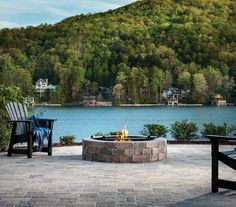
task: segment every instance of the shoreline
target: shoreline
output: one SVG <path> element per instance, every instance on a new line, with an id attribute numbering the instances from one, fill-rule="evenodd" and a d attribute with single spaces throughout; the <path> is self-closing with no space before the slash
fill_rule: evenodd
<path id="1" fill-rule="evenodd" d="M 180 104 L 176 106 L 169 106 L 166 104 L 121 104 L 118 106 L 123 107 L 159 107 L 163 106 L 172 107 L 187 107 L 185 106 L 190 107 L 197 107 L 202 106 L 206 106 L 208 105 L 198 104 Z"/>
<path id="2" fill-rule="evenodd" d="M 44 103 L 40 103 L 38 104 L 34 104 L 34 106 L 39 107 L 43 106 L 56 107 L 60 107 L 64 105 L 60 104 L 48 104 Z"/>
<path id="3" fill-rule="evenodd" d="M 167 140 L 167 144 L 174 145 L 190 145 L 188 144 L 200 145 L 204 144 L 205 145 L 209 145 L 211 144 L 210 140 L 205 139 L 201 139 L 199 140 L 182 141 L 180 140 Z M 82 146 L 83 144 L 82 140 L 81 142 L 76 142 L 73 144 L 67 144 L 53 143 L 53 147 L 60 147 L 77 146 Z M 221 144 L 224 145 L 232 145 L 232 142 L 228 141 L 221 141 Z"/>
<path id="4" fill-rule="evenodd" d="M 86 106 L 78 104 L 48 104 L 40 103 L 38 104 L 34 104 L 35 107 L 70 107 L 68 106 L 75 107 L 82 107 L 86 108 L 91 107 L 91 108 L 96 107 L 167 107 L 171 108 L 186 107 L 221 107 L 229 107 L 236 106 L 235 104 L 230 104 L 226 106 L 218 106 L 212 105 L 194 104 L 180 104 L 177 106 L 169 106 L 165 104 L 129 104 L 111 105 L 104 105 Z"/>

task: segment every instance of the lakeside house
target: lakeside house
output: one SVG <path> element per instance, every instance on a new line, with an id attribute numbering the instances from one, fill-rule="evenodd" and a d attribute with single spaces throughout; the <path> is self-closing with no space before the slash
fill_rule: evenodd
<path id="1" fill-rule="evenodd" d="M 24 103 L 28 106 L 33 106 L 35 103 L 34 97 L 28 96 L 24 99 Z"/>
<path id="2" fill-rule="evenodd" d="M 163 97 L 167 100 L 167 105 L 170 106 L 178 106 L 178 105 L 181 99 L 182 100 L 185 96 L 186 98 L 186 95 L 189 91 L 182 90 L 178 88 L 172 87 L 169 88 L 164 90 L 163 91 L 163 95 L 162 93 Z"/>
<path id="3" fill-rule="evenodd" d="M 212 97 L 211 104 L 211 105 L 220 106 L 226 106 L 227 105 L 227 101 L 225 100 L 221 94 L 216 94 L 216 95 Z"/>
<path id="4" fill-rule="evenodd" d="M 51 84 L 49 84 L 48 79 L 40 79 L 36 82 L 35 87 L 35 91 L 40 94 L 40 98 L 42 95 L 42 93 L 44 93 L 49 90 L 50 91 L 54 91 L 56 90 L 56 86 Z"/>
<path id="5" fill-rule="evenodd" d="M 97 101 L 95 96 L 84 96 L 83 99 L 83 103 L 82 101 L 83 106 L 112 106 L 112 102 L 108 102 L 107 100 L 107 102 L 103 101 Z"/>
<path id="6" fill-rule="evenodd" d="M 96 97 L 94 96 L 84 96 L 83 99 L 83 103 L 82 101 L 83 106 L 95 106 L 96 104 Z"/>

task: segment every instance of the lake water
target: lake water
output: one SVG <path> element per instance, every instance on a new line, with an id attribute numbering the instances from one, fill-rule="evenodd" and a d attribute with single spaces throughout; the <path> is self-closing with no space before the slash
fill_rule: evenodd
<path id="1" fill-rule="evenodd" d="M 59 142 L 59 137 L 65 135 L 76 135 L 76 141 L 81 141 L 81 139 L 89 137 L 97 133 L 97 132 L 108 133 L 112 131 L 116 131 L 121 130 L 126 123 L 130 135 L 137 135 L 142 130 L 144 125 L 150 123 L 155 123 L 162 124 L 170 128 L 171 125 L 176 121 L 187 119 L 196 123 L 199 128 L 202 128 L 203 123 L 212 122 L 216 124 L 223 124 L 224 122 L 231 125 L 236 125 L 236 107 L 168 107 L 164 106 L 162 107 L 36 107 L 34 113 L 36 114 L 40 111 L 44 111 L 43 116 L 44 117 L 57 119 L 54 126 L 53 143 Z M 168 133 L 167 138 L 172 140 L 170 132 Z"/>

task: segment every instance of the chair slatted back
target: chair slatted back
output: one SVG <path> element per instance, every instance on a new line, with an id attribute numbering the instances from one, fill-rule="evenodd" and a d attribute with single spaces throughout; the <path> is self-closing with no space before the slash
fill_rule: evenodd
<path id="1" fill-rule="evenodd" d="M 28 111 L 26 105 L 19 103 L 15 102 L 11 102 L 7 104 L 6 109 L 11 120 L 27 120 L 28 118 Z M 26 126 L 25 123 L 17 123 L 16 130 L 16 135 L 20 135 L 25 134 L 26 130 Z"/>

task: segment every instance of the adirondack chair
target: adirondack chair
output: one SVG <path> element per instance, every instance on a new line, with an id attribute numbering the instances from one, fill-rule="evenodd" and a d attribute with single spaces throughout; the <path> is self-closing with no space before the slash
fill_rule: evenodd
<path id="1" fill-rule="evenodd" d="M 217 191 L 218 193 L 218 188 L 224 188 L 234 190 L 236 190 L 236 181 L 232 181 L 221 179 L 219 179 L 219 161 L 220 161 L 229 167 L 235 170 L 236 170 L 236 148 L 226 151 L 219 151 L 219 147 L 220 141 L 233 141 L 235 144 L 236 138 L 236 133 L 235 135 L 230 137 L 217 135 L 206 135 L 206 137 L 210 139 L 211 143 L 211 145 L 212 151 L 211 149 L 212 157 L 212 192 L 216 193 Z"/>
<path id="2" fill-rule="evenodd" d="M 10 120 L 9 122 L 13 124 L 10 142 L 7 155 L 10 156 L 14 153 L 27 154 L 27 158 L 32 158 L 32 152 L 38 150 L 33 146 L 35 139 L 35 134 L 33 130 L 33 120 L 29 120 L 28 117 L 28 111 L 26 105 L 19 103 L 13 102 L 11 102 L 7 104 L 6 109 L 8 113 Z M 48 145 L 49 146 L 41 148 L 43 152 L 47 152 L 50 157 L 52 154 L 52 134 L 53 124 L 55 120 L 51 119 L 46 119 L 47 125 L 51 132 L 50 132 L 48 140 Z M 18 143 L 22 143 L 23 142 L 27 142 L 27 149 L 23 148 L 20 149 L 14 148 L 14 145 Z"/>

